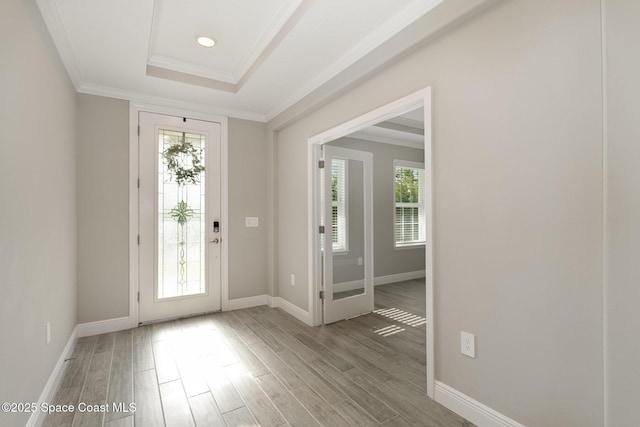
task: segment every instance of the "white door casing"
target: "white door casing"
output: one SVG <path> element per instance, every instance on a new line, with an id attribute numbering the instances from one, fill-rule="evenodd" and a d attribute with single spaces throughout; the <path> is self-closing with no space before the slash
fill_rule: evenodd
<path id="1" fill-rule="evenodd" d="M 322 252 L 318 230 L 321 209 L 320 194 L 323 185 L 320 181 L 317 164 L 321 157 L 321 149 L 325 144 L 386 120 L 387 120 L 424 106 L 424 155 L 426 195 L 425 200 L 426 230 L 425 263 L 426 277 L 426 315 L 427 393 L 430 398 L 435 398 L 435 338 L 434 315 L 434 293 L 433 244 L 434 240 L 433 221 L 433 193 L 432 189 L 433 179 L 432 146 L 432 87 L 427 87 L 375 109 L 361 116 L 354 118 L 309 138 L 307 148 L 308 176 L 308 228 L 308 279 L 310 286 L 308 297 L 310 325 L 320 325 L 322 321 L 322 305 L 319 292 L 323 282 Z"/>
<path id="2" fill-rule="evenodd" d="M 221 260 L 223 243 L 220 230 L 225 224 L 221 221 L 221 123 L 143 112 L 139 112 L 139 163 L 140 188 L 139 193 L 139 233 L 140 237 L 139 254 L 139 323 L 221 310 Z M 204 171 L 200 180 L 204 190 L 189 186 L 187 190 L 171 183 L 165 170 L 165 177 L 160 176 L 166 160 L 161 157 L 160 133 L 178 138 L 204 136 L 204 152 L 201 157 L 204 162 Z M 163 215 L 158 215 L 161 201 L 158 190 L 162 186 L 167 186 L 163 193 L 175 192 L 176 200 L 163 208 Z M 182 291 L 163 291 L 159 282 L 166 283 L 177 281 Z M 158 227 L 163 224 L 162 232 L 167 234 L 168 250 L 164 249 Z M 169 259 L 163 264 L 158 258 L 163 254 Z M 218 221 L 218 232 L 213 229 L 214 221 Z M 177 218 L 183 218 L 182 222 L 186 226 L 181 228 Z M 160 267 L 164 264 L 168 265 L 164 274 Z M 179 202 L 187 200 L 180 210 Z M 170 279 L 158 281 L 163 275 Z M 191 241 L 196 240 L 196 247 Z"/>

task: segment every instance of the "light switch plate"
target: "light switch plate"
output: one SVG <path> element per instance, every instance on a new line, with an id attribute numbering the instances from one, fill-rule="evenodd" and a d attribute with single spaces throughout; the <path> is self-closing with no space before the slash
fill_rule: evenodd
<path id="1" fill-rule="evenodd" d="M 259 225 L 259 218 L 257 217 L 246 217 L 245 220 L 245 226 L 248 227 L 258 227 Z"/>

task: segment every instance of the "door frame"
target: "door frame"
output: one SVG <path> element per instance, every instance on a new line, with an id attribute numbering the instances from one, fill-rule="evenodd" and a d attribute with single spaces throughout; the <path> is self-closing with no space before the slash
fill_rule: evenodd
<path id="1" fill-rule="evenodd" d="M 138 132 L 140 111 L 171 116 L 184 117 L 197 120 L 215 122 L 221 124 L 220 147 L 221 179 L 221 245 L 221 310 L 227 310 L 229 305 L 228 274 L 228 233 L 229 227 L 228 204 L 228 117 L 150 104 L 130 102 L 129 115 L 129 244 L 129 315 L 130 327 L 136 327 L 139 323 L 139 305 L 138 300 L 140 267 L 138 238 L 139 232 L 139 190 L 138 186 L 139 168 L 139 141 Z"/>
<path id="2" fill-rule="evenodd" d="M 427 195 L 425 199 L 426 231 L 425 259 L 426 305 L 426 331 L 427 393 L 429 397 L 434 398 L 435 373 L 435 331 L 434 324 L 433 223 L 433 174 L 432 151 L 432 91 L 430 86 L 343 123 L 308 139 L 307 144 L 308 186 L 308 251 L 309 315 L 312 325 L 316 326 L 322 324 L 322 308 L 319 293 L 322 282 L 322 267 L 319 229 L 320 223 L 320 184 L 318 162 L 321 158 L 320 147 L 324 144 L 420 107 L 424 107 L 424 148 L 425 184 Z"/>

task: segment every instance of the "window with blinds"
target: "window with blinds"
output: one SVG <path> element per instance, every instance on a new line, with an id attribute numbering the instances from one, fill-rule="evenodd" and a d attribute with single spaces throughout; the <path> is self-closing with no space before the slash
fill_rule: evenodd
<path id="1" fill-rule="evenodd" d="M 394 160 L 395 178 L 395 211 L 394 220 L 395 242 L 396 247 L 419 245 L 424 244 L 426 239 L 426 230 L 424 206 L 425 181 L 424 164 L 413 162 Z"/>
<path id="2" fill-rule="evenodd" d="M 332 220 L 331 224 L 332 248 L 334 252 L 348 251 L 348 237 L 347 229 L 348 225 L 347 216 L 347 161 L 344 159 L 332 159 L 331 169 L 332 179 Z"/>

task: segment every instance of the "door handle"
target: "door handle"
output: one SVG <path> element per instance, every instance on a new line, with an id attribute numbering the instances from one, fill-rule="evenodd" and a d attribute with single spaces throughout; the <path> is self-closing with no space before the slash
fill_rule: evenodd
<path id="1" fill-rule="evenodd" d="M 218 244 L 218 243 L 222 240 L 218 238 L 216 238 L 211 241 L 209 242 L 212 243 Z"/>

